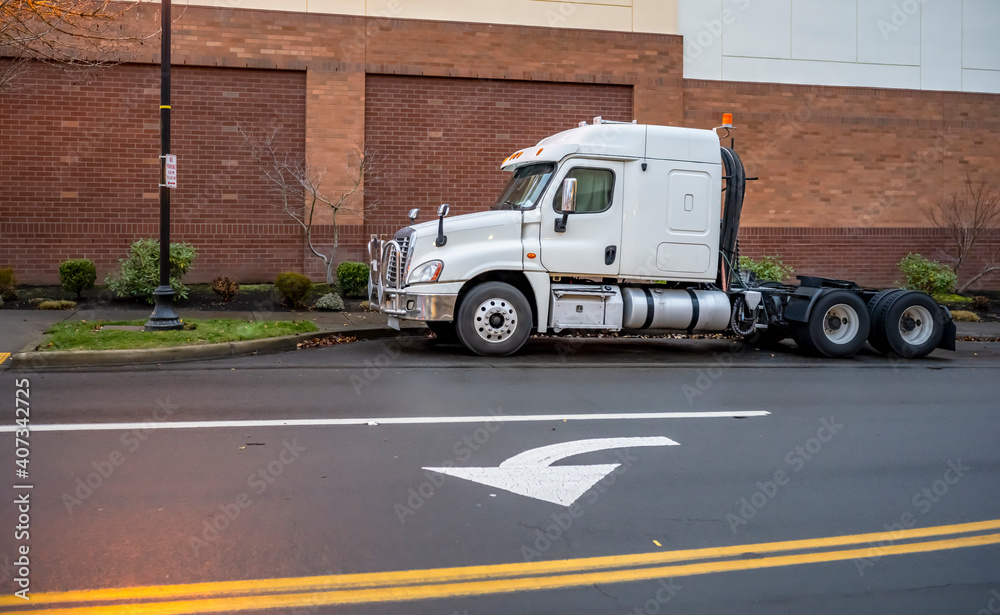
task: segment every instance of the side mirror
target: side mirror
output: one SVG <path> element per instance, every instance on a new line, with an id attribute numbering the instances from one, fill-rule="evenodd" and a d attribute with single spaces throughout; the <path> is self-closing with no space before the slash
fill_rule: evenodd
<path id="1" fill-rule="evenodd" d="M 411 223 L 415 223 L 420 211 L 419 208 L 414 208 L 409 211 L 407 216 Z"/>
<path id="2" fill-rule="evenodd" d="M 560 210 L 562 213 L 562 217 L 556 219 L 555 224 L 554 231 L 558 233 L 562 233 L 566 231 L 566 226 L 569 214 L 576 212 L 577 179 L 573 178 L 565 178 L 561 186 L 561 205 Z"/>
<path id="3" fill-rule="evenodd" d="M 441 247 L 445 245 L 447 241 L 447 237 L 444 235 L 443 224 L 444 217 L 448 215 L 451 207 L 447 204 L 441 204 L 437 211 L 439 217 L 438 234 L 434 244 L 438 247 Z"/>

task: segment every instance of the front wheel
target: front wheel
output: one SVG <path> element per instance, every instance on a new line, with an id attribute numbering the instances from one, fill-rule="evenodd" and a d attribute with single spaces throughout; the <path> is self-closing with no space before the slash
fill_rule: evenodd
<path id="1" fill-rule="evenodd" d="M 807 352 L 831 358 L 852 356 L 862 348 L 868 336 L 870 325 L 870 319 L 865 301 L 853 293 L 845 290 L 835 290 L 820 297 L 814 305 L 807 323 L 796 323 L 793 333 L 796 343 Z"/>
<path id="2" fill-rule="evenodd" d="M 531 334 L 532 318 L 530 306 L 521 292 L 511 285 L 500 282 L 487 282 L 475 287 L 463 298 L 456 323 L 457 336 L 468 349 L 477 354 L 487 356 L 506 356 L 512 354 L 521 348 Z"/>

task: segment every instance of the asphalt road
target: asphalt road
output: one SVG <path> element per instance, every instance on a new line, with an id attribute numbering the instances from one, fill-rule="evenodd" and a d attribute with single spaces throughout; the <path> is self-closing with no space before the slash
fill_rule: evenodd
<path id="1" fill-rule="evenodd" d="M 220 611 L 312 613 L 1000 613 L 1000 410 L 997 399 L 1000 364 L 994 345 L 977 343 L 921 361 L 899 362 L 868 354 L 848 361 L 819 361 L 784 352 L 749 351 L 725 341 L 541 340 L 516 359 L 481 359 L 423 341 L 361 343 L 278 355 L 128 370 L 1 373 L 0 468 L 9 473 L 0 502 L 0 609 L 94 607 L 94 612 L 187 612 Z M 551 452 L 548 461 L 514 463 L 524 494 L 423 468 L 484 468 L 496 474 L 507 459 L 544 446 L 611 438 L 647 438 L 615 449 Z M 536 465 L 568 474 L 615 466 L 566 507 L 543 499 L 564 486 Z M 17 479 L 14 424 L 19 389 L 30 389 L 29 478 Z M 16 598 L 18 547 L 29 546 L 30 602 Z M 17 538 L 19 497 L 29 496 L 30 538 Z M 58 594 L 54 591 L 114 589 L 108 594 Z"/>

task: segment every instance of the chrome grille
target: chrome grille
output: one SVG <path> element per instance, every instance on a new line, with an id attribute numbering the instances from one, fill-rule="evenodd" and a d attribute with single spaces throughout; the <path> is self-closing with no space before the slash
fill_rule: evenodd
<path id="1" fill-rule="evenodd" d="M 400 262 L 401 271 L 397 271 L 397 260 L 395 249 L 391 248 L 386 250 L 384 254 L 384 269 L 386 278 L 386 282 L 389 287 L 402 288 L 405 280 L 401 279 L 407 271 L 412 233 L 408 233 L 404 235 L 396 235 L 395 242 L 398 246 L 401 255 Z"/>

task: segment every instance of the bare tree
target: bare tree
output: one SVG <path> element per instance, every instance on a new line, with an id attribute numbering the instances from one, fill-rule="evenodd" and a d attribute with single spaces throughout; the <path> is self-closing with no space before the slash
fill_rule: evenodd
<path id="1" fill-rule="evenodd" d="M 347 172 L 341 191 L 328 192 L 324 185 L 327 175 L 327 169 L 314 167 L 306 158 L 292 154 L 279 143 L 279 128 L 260 134 L 240 128 L 240 132 L 251 154 L 263 174 L 271 183 L 280 197 L 283 211 L 303 229 L 307 246 L 312 253 L 324 263 L 327 284 L 335 284 L 334 267 L 339 246 L 340 230 L 337 221 L 338 214 L 357 215 L 375 209 L 376 203 L 370 200 L 366 203 L 363 192 L 363 183 L 373 181 L 381 162 L 378 156 L 360 144 L 347 153 Z M 314 229 L 319 212 L 329 212 L 329 221 L 333 228 L 333 243 L 324 250 L 314 239 Z"/>
<path id="2" fill-rule="evenodd" d="M 997 231 L 1000 226 L 1000 192 L 992 185 L 984 181 L 975 182 L 967 175 L 963 192 L 952 194 L 951 199 L 943 201 L 929 210 L 928 216 L 935 226 L 945 231 L 946 243 L 942 252 L 946 259 L 954 263 L 953 268 L 957 275 L 975 249 Z M 993 253 L 979 272 L 970 278 L 957 291 L 963 292 L 974 283 L 990 272 L 1000 270 L 1000 253 Z"/>
<path id="3" fill-rule="evenodd" d="M 136 46 L 157 35 L 158 31 L 153 19 L 144 21 L 136 8 L 148 0 L 117 1 L 107 0 L 0 0 L 0 80 L 0 92 L 4 89 L 34 61 L 65 67 L 94 68 L 123 62 L 131 59 Z"/>

